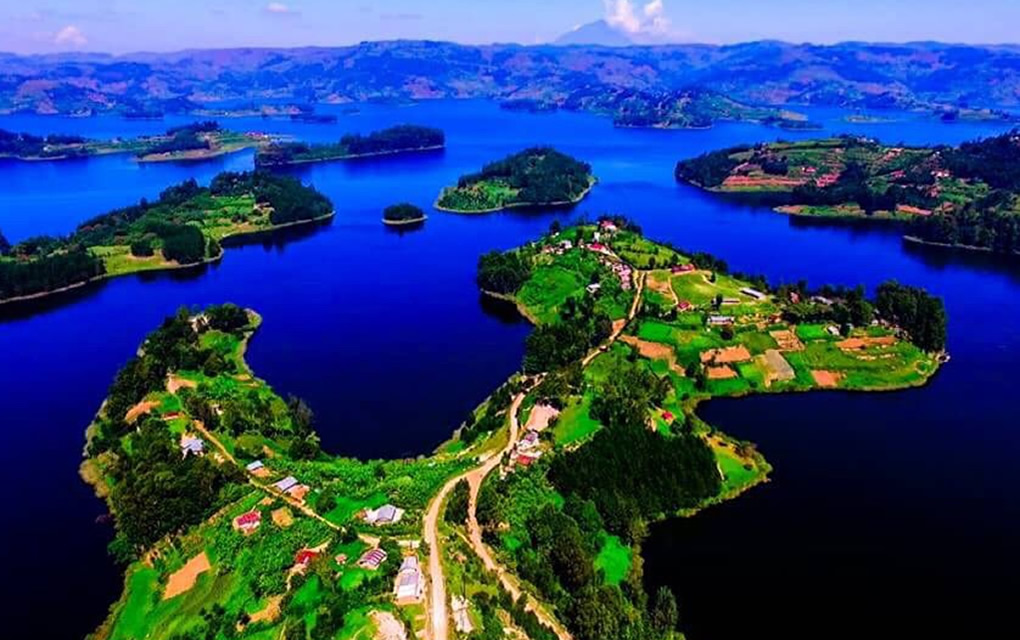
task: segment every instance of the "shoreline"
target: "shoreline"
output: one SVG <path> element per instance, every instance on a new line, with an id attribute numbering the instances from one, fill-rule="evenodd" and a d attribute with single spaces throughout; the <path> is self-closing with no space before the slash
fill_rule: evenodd
<path id="1" fill-rule="evenodd" d="M 253 143 L 234 148 L 222 148 L 195 156 L 179 155 L 175 155 L 165 156 L 161 154 L 151 154 L 140 156 L 134 156 L 134 161 L 140 164 L 151 164 L 173 162 L 198 162 L 222 157 L 257 147 L 258 143 Z"/>
<path id="2" fill-rule="evenodd" d="M 436 200 L 433 204 L 433 208 L 441 212 L 468 215 L 477 215 L 486 214 L 515 209 L 528 208 L 541 208 L 545 207 L 558 208 L 573 206 L 578 204 L 586 198 L 598 183 L 598 179 L 593 176 L 588 187 L 574 199 L 565 201 L 557 201 L 546 203 L 512 203 L 493 208 L 473 210 L 465 210 L 453 209 L 441 206 L 439 203 L 448 188 L 444 188 Z"/>
<path id="3" fill-rule="evenodd" d="M 331 156 L 320 158 L 294 160 L 283 163 L 276 163 L 260 165 L 256 155 L 256 167 L 268 169 L 279 168 L 285 168 L 291 166 L 297 166 L 309 164 L 344 161 L 351 161 L 363 159 L 409 154 L 422 153 L 445 150 L 446 144 L 423 147 L 410 148 L 388 151 L 384 151 L 361 154 L 351 154 Z"/>
<path id="4" fill-rule="evenodd" d="M 423 215 L 422 217 L 418 218 L 403 220 L 389 220 L 383 217 L 382 221 L 384 225 L 396 227 L 417 225 L 418 224 L 422 224 L 427 221 L 428 217 L 427 215 Z"/>
<path id="5" fill-rule="evenodd" d="M 1008 258 L 1015 258 L 1020 257 L 1020 253 L 1006 253 L 996 252 L 993 248 L 973 245 L 944 243 L 926 240 L 909 234 L 901 236 L 904 242 L 918 246 L 961 251 L 983 253 L 995 256 L 1000 256 Z"/>
<path id="6" fill-rule="evenodd" d="M 327 215 L 311 219 L 291 222 L 262 229 L 227 234 L 216 240 L 221 244 L 219 253 L 194 263 L 184 264 L 172 263 L 152 269 L 144 269 L 114 274 L 105 274 L 52 290 L 8 298 L 0 299 L 0 310 L 7 305 L 15 306 L 19 303 L 36 301 L 66 293 L 74 292 L 92 285 L 122 277 L 150 273 L 181 271 L 209 266 L 222 260 L 226 247 L 242 244 L 244 239 L 254 239 L 260 236 L 296 227 L 323 223 L 335 218 L 335 211 Z"/>

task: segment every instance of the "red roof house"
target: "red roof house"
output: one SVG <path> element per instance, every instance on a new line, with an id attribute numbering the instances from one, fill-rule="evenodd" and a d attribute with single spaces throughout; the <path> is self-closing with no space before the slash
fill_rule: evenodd
<path id="1" fill-rule="evenodd" d="M 306 566 L 319 555 L 319 552 L 309 549 L 303 549 L 298 552 L 295 557 L 295 564 L 297 565 Z"/>
<path id="2" fill-rule="evenodd" d="M 665 411 L 662 415 L 663 420 L 667 421 L 668 422 L 672 422 L 674 418 L 674 416 L 671 412 L 667 411 Z"/>

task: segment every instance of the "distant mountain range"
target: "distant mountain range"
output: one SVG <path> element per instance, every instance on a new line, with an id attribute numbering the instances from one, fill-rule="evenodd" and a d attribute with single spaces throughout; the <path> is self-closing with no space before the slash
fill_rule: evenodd
<path id="1" fill-rule="evenodd" d="M 103 111 L 149 116 L 173 112 L 210 113 L 230 101 L 256 113 L 266 105 L 292 104 L 305 110 L 316 103 L 342 103 L 362 101 L 402 101 L 441 98 L 485 98 L 503 101 L 529 101 L 540 108 L 572 108 L 598 110 L 635 122 L 629 115 L 612 111 L 621 103 L 647 126 L 685 126 L 692 121 L 677 104 L 724 105 L 726 113 L 707 112 L 708 119 L 762 115 L 761 106 L 775 109 L 765 117 L 778 117 L 779 108 L 790 105 L 828 105 L 855 108 L 898 108 L 928 110 L 948 117 L 1000 117 L 996 111 L 976 111 L 1020 106 L 1020 47 L 947 45 L 938 43 L 805 45 L 769 41 L 723 46 L 690 44 L 633 47 L 492 45 L 472 46 L 426 41 L 394 41 L 335 48 L 197 50 L 173 53 L 114 56 L 91 54 L 24 56 L 0 53 L 0 112 L 87 115 Z M 596 22 L 565 37 L 560 42 L 590 40 L 613 44 L 618 36 Z M 690 96 L 719 96 L 710 100 L 691 100 Z M 705 112 L 694 120 L 703 125 Z"/>

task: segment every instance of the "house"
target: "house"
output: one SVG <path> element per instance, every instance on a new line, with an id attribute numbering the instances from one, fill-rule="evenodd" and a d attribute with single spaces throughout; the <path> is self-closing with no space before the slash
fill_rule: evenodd
<path id="1" fill-rule="evenodd" d="M 359 559 L 357 563 L 358 566 L 364 569 L 373 571 L 378 570 L 381 565 L 388 557 L 386 552 L 378 548 L 374 548 L 364 553 Z"/>
<path id="2" fill-rule="evenodd" d="M 696 269 L 695 265 L 691 263 L 688 264 L 672 266 L 671 271 L 674 274 L 689 273 L 695 271 Z"/>
<path id="3" fill-rule="evenodd" d="M 164 421 L 171 421 L 177 419 L 181 416 L 180 412 L 170 412 L 163 415 L 162 417 Z"/>
<path id="4" fill-rule="evenodd" d="M 271 485 L 281 492 L 287 492 L 291 489 L 299 484 L 298 480 L 294 476 L 289 476 Z"/>
<path id="5" fill-rule="evenodd" d="M 766 298 L 765 294 L 759 291 L 749 287 L 745 287 L 740 290 L 741 293 L 757 300 L 762 300 Z"/>
<path id="6" fill-rule="evenodd" d="M 673 421 L 675 416 L 671 412 L 667 411 L 665 411 L 662 415 L 662 419 L 667 422 L 671 422 Z"/>
<path id="7" fill-rule="evenodd" d="M 587 286 L 586 289 L 589 294 L 594 294 L 601 289 L 601 283 L 592 283 Z"/>
<path id="8" fill-rule="evenodd" d="M 246 465 L 246 470 L 253 475 L 260 478 L 264 478 L 270 474 L 270 470 L 259 460 L 258 460 Z"/>
<path id="9" fill-rule="evenodd" d="M 822 296 L 815 296 L 811 298 L 811 301 L 816 303 L 821 304 L 828 306 L 832 306 L 834 302 L 832 299 Z"/>
<path id="10" fill-rule="evenodd" d="M 790 291 L 789 296 L 790 302 L 794 304 L 798 304 L 801 299 L 799 293 L 795 291 Z"/>
<path id="11" fill-rule="evenodd" d="M 540 459 L 542 454 L 539 450 L 535 452 L 527 453 L 519 453 L 514 460 L 517 465 L 526 468 L 528 468 Z"/>
<path id="12" fill-rule="evenodd" d="M 687 311 L 693 308 L 692 303 L 686 300 L 680 300 L 677 305 L 677 309 L 682 312 Z"/>
<path id="13" fill-rule="evenodd" d="M 530 430 L 518 443 L 518 450 L 529 450 L 535 448 L 539 443 L 539 435 L 537 431 Z"/>
<path id="14" fill-rule="evenodd" d="M 826 328 L 826 330 L 829 334 L 834 337 L 840 337 L 840 332 L 839 328 L 833 325 L 831 325 Z"/>
<path id="15" fill-rule="evenodd" d="M 319 554 L 319 552 L 311 549 L 301 549 L 295 556 L 295 567 L 306 568 Z"/>
<path id="16" fill-rule="evenodd" d="M 604 231 L 611 233 L 618 231 L 618 227 L 610 220 L 603 220 L 600 224 L 600 228 Z"/>
<path id="17" fill-rule="evenodd" d="M 595 252 L 607 252 L 607 247 L 599 242 L 594 242 L 586 246 L 588 249 Z"/>
<path id="18" fill-rule="evenodd" d="M 363 518 L 366 522 L 375 526 L 381 526 L 398 523 L 402 518 L 405 512 L 403 509 L 400 509 L 391 504 L 387 504 L 377 509 L 369 509 L 364 512 Z"/>
<path id="19" fill-rule="evenodd" d="M 569 250 L 573 248 L 573 243 L 569 240 L 564 240 L 560 243 L 560 247 L 564 250 Z"/>
<path id="20" fill-rule="evenodd" d="M 469 604 L 466 598 L 459 596 L 453 596 L 451 603 L 451 607 L 454 621 L 457 632 L 466 635 L 471 633 L 474 629 L 473 623 L 471 621 L 469 613 Z"/>
<path id="21" fill-rule="evenodd" d="M 311 489 L 307 485 L 297 484 L 286 491 L 287 494 L 300 502 L 304 502 L 305 498 Z"/>
<path id="22" fill-rule="evenodd" d="M 713 315 L 708 318 L 708 326 L 728 326 L 734 324 L 734 318 L 730 316 Z"/>
<path id="23" fill-rule="evenodd" d="M 420 601 L 424 594 L 424 581 L 417 556 L 412 555 L 404 558 L 395 580 L 395 600 L 398 605 L 414 604 Z"/>
<path id="24" fill-rule="evenodd" d="M 347 554 L 342 553 L 337 555 L 334 559 L 337 565 L 342 567 L 346 565 L 349 559 Z"/>
<path id="25" fill-rule="evenodd" d="M 237 516 L 233 521 L 233 528 L 238 531 L 246 535 L 253 533 L 260 526 L 262 518 L 261 513 L 257 509 Z"/>
<path id="26" fill-rule="evenodd" d="M 182 436 L 180 443 L 180 447 L 182 451 L 182 456 L 186 458 L 190 455 L 200 456 L 204 455 L 204 441 L 200 438 L 192 436 Z"/>
<path id="27" fill-rule="evenodd" d="M 733 306 L 741 304 L 741 300 L 737 298 L 727 297 L 722 298 L 722 305 Z"/>

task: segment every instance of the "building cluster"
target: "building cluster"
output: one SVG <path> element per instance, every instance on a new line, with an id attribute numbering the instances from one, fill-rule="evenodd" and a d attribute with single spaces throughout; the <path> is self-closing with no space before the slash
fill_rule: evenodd
<path id="1" fill-rule="evenodd" d="M 361 517 L 364 522 L 374 526 L 384 526 L 399 523 L 406 511 L 391 504 L 387 504 L 376 509 L 366 509 L 361 512 Z"/>
<path id="2" fill-rule="evenodd" d="M 312 490 L 307 485 L 301 484 L 294 476 L 287 476 L 287 477 L 271 485 L 279 491 L 304 504 L 306 496 Z"/>

